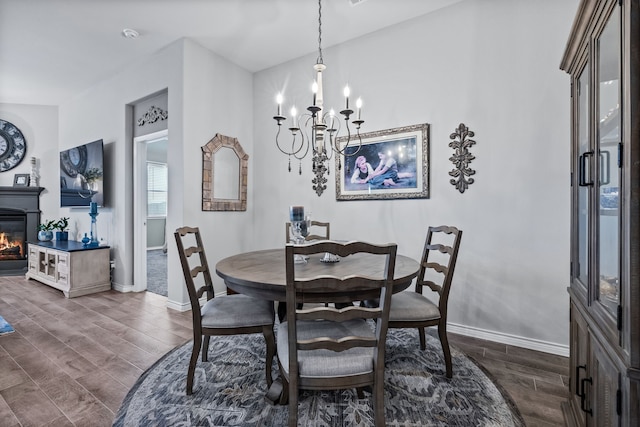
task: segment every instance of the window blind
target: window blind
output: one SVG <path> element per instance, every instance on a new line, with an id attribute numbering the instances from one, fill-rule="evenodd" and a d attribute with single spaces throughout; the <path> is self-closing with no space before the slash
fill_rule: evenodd
<path id="1" fill-rule="evenodd" d="M 168 173 L 166 164 L 154 162 L 147 162 L 147 217 L 165 217 L 167 213 Z"/>

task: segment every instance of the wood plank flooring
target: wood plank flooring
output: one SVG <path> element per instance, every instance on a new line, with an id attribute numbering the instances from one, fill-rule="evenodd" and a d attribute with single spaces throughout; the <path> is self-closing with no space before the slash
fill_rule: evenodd
<path id="1" fill-rule="evenodd" d="M 111 291 L 66 300 L 61 292 L 40 283 L 18 277 L 0 277 L 0 313 L 17 331 L 0 337 L 0 426 L 110 426 L 123 398 L 140 375 L 167 351 L 191 339 L 191 312 L 180 313 L 166 308 L 166 298 L 152 293 L 122 293 Z M 568 358 L 561 357 L 463 336 L 450 334 L 451 344 L 462 350 L 482 365 L 513 398 L 528 426 L 564 426 L 560 403 L 567 398 Z"/>

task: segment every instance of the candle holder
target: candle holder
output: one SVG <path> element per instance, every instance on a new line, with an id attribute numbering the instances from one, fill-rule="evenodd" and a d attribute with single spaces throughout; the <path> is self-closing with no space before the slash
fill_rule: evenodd
<path id="1" fill-rule="evenodd" d="M 298 221 L 302 221 L 305 219 L 304 208 L 303 206 L 290 206 L 289 210 L 290 214 L 290 220 L 291 222 Z"/>
<path id="2" fill-rule="evenodd" d="M 91 247 L 95 247 L 99 246 L 99 243 L 97 235 L 97 229 L 96 218 L 99 214 L 97 210 L 97 203 L 91 201 L 90 206 L 90 210 L 89 214 L 91 218 L 90 239 L 88 246 Z"/>
<path id="3" fill-rule="evenodd" d="M 305 238 L 309 233 L 310 221 L 306 220 L 300 221 L 292 221 L 290 226 L 293 239 L 293 243 L 297 245 L 301 245 L 305 243 Z M 296 264 L 303 263 L 307 263 L 308 257 L 301 255 L 296 254 L 294 257 L 294 263 Z"/>
<path id="4" fill-rule="evenodd" d="M 31 157 L 31 161 L 30 159 L 31 165 L 30 177 L 29 186 L 32 187 L 38 187 L 38 179 L 39 177 L 36 170 L 36 157 Z"/>

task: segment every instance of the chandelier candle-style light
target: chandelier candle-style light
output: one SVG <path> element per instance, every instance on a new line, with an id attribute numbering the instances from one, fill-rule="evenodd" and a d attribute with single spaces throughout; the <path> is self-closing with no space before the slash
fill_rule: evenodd
<path id="1" fill-rule="evenodd" d="M 348 86 L 344 87 L 345 107 L 340 113 L 344 119 L 345 125 L 341 124 L 332 108 L 327 114 L 324 107 L 322 72 L 327 68 L 323 63 L 322 50 L 322 0 L 318 0 L 319 9 L 318 30 L 318 57 L 314 69 L 316 73 L 316 78 L 312 85 L 313 101 L 311 106 L 307 107 L 308 113 L 298 114 L 294 105 L 290 111 L 290 119 L 282 115 L 283 94 L 278 92 L 276 99 L 277 105 L 277 115 L 273 117 L 279 127 L 276 136 L 276 144 L 278 149 L 289 157 L 288 169 L 291 173 L 291 156 L 299 161 L 299 174 L 302 175 L 302 160 L 311 150 L 312 156 L 312 170 L 315 176 L 312 181 L 315 192 L 320 196 L 326 188 L 327 179 L 325 175 L 329 174 L 329 162 L 334 153 L 338 156 L 344 155 L 348 157 L 357 154 L 361 147 L 360 127 L 364 122 L 361 118 L 362 101 L 359 97 L 356 103 L 355 119 L 351 122 L 355 127 L 355 135 L 358 141 L 358 148 L 354 151 L 349 153 L 345 150 L 351 145 L 352 135 L 349 122 L 354 112 L 349 105 L 350 90 Z M 283 148 L 280 138 L 281 127 L 285 122 L 289 125 L 288 129 L 291 133 L 291 149 Z M 337 138 L 342 126 L 346 127 L 346 143 L 338 145 Z M 337 174 L 341 169 L 342 164 L 339 158 Z"/>

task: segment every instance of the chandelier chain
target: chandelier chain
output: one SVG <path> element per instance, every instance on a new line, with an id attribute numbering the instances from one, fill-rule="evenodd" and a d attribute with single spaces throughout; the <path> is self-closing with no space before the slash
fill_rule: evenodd
<path id="1" fill-rule="evenodd" d="M 316 64 L 323 64 L 322 47 L 322 7 L 321 0 L 318 1 L 319 6 L 318 19 L 318 53 L 319 53 Z"/>

